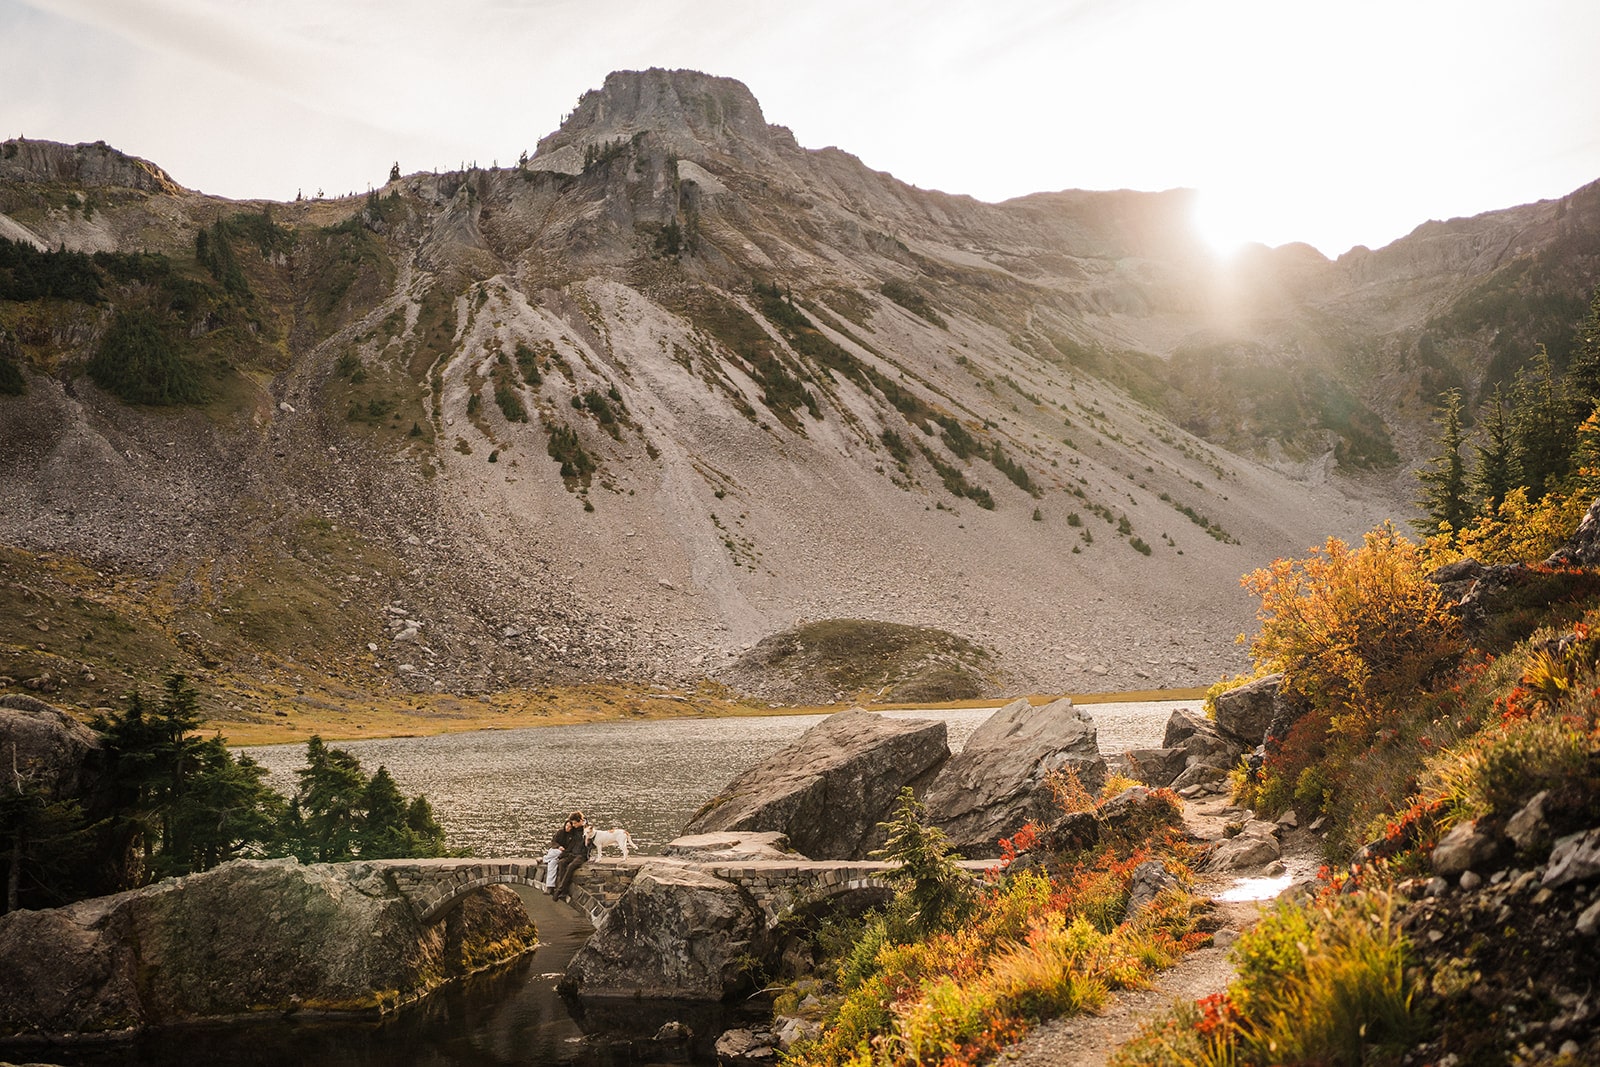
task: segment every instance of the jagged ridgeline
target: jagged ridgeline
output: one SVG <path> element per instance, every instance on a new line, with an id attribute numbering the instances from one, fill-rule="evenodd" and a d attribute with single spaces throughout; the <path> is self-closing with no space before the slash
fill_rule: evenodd
<path id="1" fill-rule="evenodd" d="M 177 665 L 249 676 L 373 677 L 417 691 L 481 691 L 555 678 L 689 679 L 731 671 L 742 652 L 806 619 L 914 625 L 992 651 L 980 683 L 1055 690 L 1197 684 L 1237 666 L 1221 641 L 1249 625 L 1236 576 L 1263 561 L 1412 508 L 1411 465 L 1440 383 L 1478 387 L 1505 362 L 1485 308 L 1503 306 L 1518 341 L 1561 354 L 1568 306 L 1595 277 L 1600 191 L 1427 228 L 1377 253 L 1358 248 L 1334 263 L 1299 245 L 1219 263 L 1191 236 L 1188 193 L 1049 193 L 994 205 L 908 186 L 837 149 L 803 150 L 739 83 L 690 71 L 615 73 L 516 164 L 404 173 L 350 196 L 233 203 L 182 188 L 156 166 L 103 146 L 6 141 L 0 155 L 0 532 L 12 580 L 38 606 L 9 626 L 24 678 L 48 672 L 72 695 L 99 700 L 83 672 L 125 677 L 98 641 L 64 640 L 34 622 L 109 615 L 130 635 L 116 654 L 147 671 Z M 834 690 L 824 671 L 784 691 Z"/>

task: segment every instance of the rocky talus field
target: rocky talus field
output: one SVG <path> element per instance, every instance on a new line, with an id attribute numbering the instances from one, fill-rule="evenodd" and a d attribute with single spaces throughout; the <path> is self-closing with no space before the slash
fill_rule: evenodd
<path id="1" fill-rule="evenodd" d="M 614 73 L 516 165 L 398 173 L 362 195 L 281 203 L 230 201 L 185 188 L 155 165 L 105 145 L 13 140 L 0 145 L 0 236 L 8 240 L 0 328 L 0 675 L 75 707 L 104 705 L 135 680 L 175 666 L 204 681 L 208 714 L 243 721 L 308 701 L 392 700 L 397 706 L 596 678 L 677 689 L 709 678 L 776 702 L 1200 686 L 1244 665 L 1231 640 L 1254 610 L 1237 579 L 1268 560 L 1414 512 L 1412 469 L 1429 445 L 1434 397 L 1449 384 L 1473 388 L 1545 345 L 1558 357 L 1600 271 L 1600 184 L 1559 200 L 1423 226 L 1392 246 L 1327 259 L 1304 245 L 1217 259 L 1191 235 L 1188 192 L 1052 192 L 997 204 L 909 187 L 838 148 L 805 149 L 737 82 L 682 70 Z"/>

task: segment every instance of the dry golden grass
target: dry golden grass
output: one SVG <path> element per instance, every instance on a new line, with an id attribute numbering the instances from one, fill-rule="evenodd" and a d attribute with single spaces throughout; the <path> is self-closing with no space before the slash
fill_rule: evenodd
<path id="1" fill-rule="evenodd" d="M 224 576 L 211 567 L 192 568 L 157 580 L 104 574 L 69 558 L 0 546 L 0 592 L 15 607 L 0 616 L 0 674 L 22 680 L 48 671 L 55 687 L 38 695 L 87 719 L 97 707 L 113 706 L 134 686 L 155 687 L 170 670 L 187 674 L 200 690 L 206 731 L 221 733 L 231 745 L 302 743 L 315 733 L 330 741 L 617 720 L 785 714 L 824 714 L 850 706 L 850 701 L 818 706 L 780 706 L 749 698 L 713 681 L 674 692 L 644 683 L 600 682 L 474 694 L 406 692 L 364 663 L 359 646 L 377 630 L 357 609 L 343 607 L 321 574 L 289 557 L 253 558 L 237 573 Z M 289 528 L 292 537 L 335 559 L 334 570 L 373 570 L 386 564 L 317 522 L 300 522 Z M 1203 689 L 1071 695 L 1078 702 L 1198 699 Z M 1015 697 L 936 703 L 873 703 L 865 691 L 856 700 L 875 710 L 983 708 L 998 706 Z M 173 608 L 172 584 L 182 577 L 207 600 L 222 600 L 224 615 Z M 1028 696 L 1035 706 L 1059 699 L 1060 693 Z"/>
<path id="2" fill-rule="evenodd" d="M 443 694 L 353 694 L 343 690 L 337 697 L 307 689 L 302 693 L 289 689 L 261 695 L 269 717 L 254 716 L 255 722 L 208 720 L 206 728 L 220 731 L 231 745 L 302 743 L 314 732 L 329 741 L 359 738 L 414 736 L 481 730 L 509 729 L 614 720 L 827 714 L 849 707 L 849 703 L 815 706 L 777 706 L 741 696 L 714 683 L 703 682 L 696 690 L 663 692 L 659 687 L 625 683 L 598 683 L 505 691 L 479 696 Z M 1074 695 L 1076 703 L 1195 699 L 1205 693 L 1201 689 Z M 937 710 L 995 707 L 1013 698 L 932 704 L 862 704 L 870 710 Z M 1027 698 L 1037 707 L 1060 696 L 1032 695 Z"/>

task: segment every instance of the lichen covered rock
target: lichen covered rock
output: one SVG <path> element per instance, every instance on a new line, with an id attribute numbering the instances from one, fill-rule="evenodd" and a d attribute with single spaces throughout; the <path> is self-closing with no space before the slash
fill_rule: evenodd
<path id="1" fill-rule="evenodd" d="M 884 842 L 879 824 L 889 817 L 902 786 L 915 783 L 950 757 L 943 721 L 892 719 L 857 708 L 828 717 L 790 745 L 738 776 L 692 818 L 683 831 L 687 836 L 724 831 L 774 831 L 787 835 L 791 847 L 813 859 L 862 859 Z"/>
<path id="2" fill-rule="evenodd" d="M 1056 814 L 1056 805 L 1046 780 L 1054 772 L 1071 768 L 1086 786 L 1096 789 L 1105 777 L 1105 763 L 1098 750 L 1096 729 L 1091 719 L 1081 714 L 1067 698 L 1036 708 L 1021 699 L 998 710 L 973 733 L 962 750 L 941 769 L 923 796 L 929 820 L 944 830 L 956 850 L 973 859 L 999 855 L 998 839 L 1013 834 L 1029 821 L 1045 824 Z"/>
<path id="3" fill-rule="evenodd" d="M 35 698 L 15 694 L 0 696 L 0 759 L 9 774 L 14 754 L 18 773 L 52 799 L 78 798 L 93 788 L 99 777 L 100 740 L 92 730 L 63 712 Z"/>
<path id="4" fill-rule="evenodd" d="M 520 904 L 500 889 L 480 900 L 467 899 L 460 914 L 423 926 L 408 904 L 373 868 L 362 864 L 302 865 L 293 860 L 242 860 L 202 873 L 113 896 L 43 911 L 18 911 L 0 917 L 0 971 L 24 980 L 0 982 L 0 1034 L 98 1032 L 287 1009 L 381 1012 L 422 995 L 447 979 L 483 965 L 509 959 L 533 946 L 533 931 Z"/>
<path id="5" fill-rule="evenodd" d="M 660 862 L 643 868 L 617 903 L 605 914 L 591 939 L 573 956 L 566 971 L 566 983 L 583 996 L 631 996 L 719 1000 L 738 991 L 748 983 L 750 962 L 764 951 L 764 926 L 759 908 L 743 888 L 698 870 Z"/>

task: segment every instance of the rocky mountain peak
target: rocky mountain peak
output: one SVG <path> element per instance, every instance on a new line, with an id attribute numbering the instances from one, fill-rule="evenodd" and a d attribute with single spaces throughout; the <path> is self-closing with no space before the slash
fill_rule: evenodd
<path id="1" fill-rule="evenodd" d="M 178 194 L 184 191 L 167 173 L 154 163 L 120 152 L 101 141 L 71 145 L 55 142 L 17 138 L 0 143 L 0 180 L 74 183 L 87 187 L 111 187 L 128 188 L 157 193 Z"/>
<path id="2" fill-rule="evenodd" d="M 667 148 L 690 158 L 708 149 L 726 151 L 737 146 L 745 150 L 796 146 L 788 129 L 767 124 L 759 103 L 746 85 L 734 79 L 712 76 L 696 71 L 653 68 L 643 71 L 616 71 L 607 76 L 601 89 L 586 91 L 560 129 L 541 140 L 536 155 L 544 156 L 567 146 L 579 148 L 645 133 L 655 134 Z"/>

